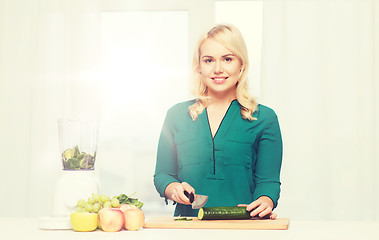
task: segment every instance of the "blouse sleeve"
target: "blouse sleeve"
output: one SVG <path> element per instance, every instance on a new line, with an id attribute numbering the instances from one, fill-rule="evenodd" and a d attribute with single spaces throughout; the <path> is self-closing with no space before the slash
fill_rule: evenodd
<path id="1" fill-rule="evenodd" d="M 271 198 L 274 204 L 274 209 L 277 205 L 280 193 L 280 172 L 282 160 L 282 139 L 279 125 L 277 117 L 275 113 L 272 110 L 270 116 L 264 121 L 267 121 L 267 125 L 264 129 L 260 138 L 258 145 L 257 159 L 255 169 L 254 176 L 256 188 L 253 195 L 253 200 L 255 200 L 261 196 L 267 196 Z"/>
<path id="2" fill-rule="evenodd" d="M 174 145 L 173 126 L 172 122 L 174 115 L 171 108 L 167 113 L 161 132 L 159 140 L 157 153 L 156 166 L 154 177 L 154 184 L 156 189 L 161 197 L 165 197 L 164 193 L 167 186 L 168 185 L 173 182 L 180 182 L 177 178 L 178 171 L 177 158 L 177 154 L 175 144 Z"/>

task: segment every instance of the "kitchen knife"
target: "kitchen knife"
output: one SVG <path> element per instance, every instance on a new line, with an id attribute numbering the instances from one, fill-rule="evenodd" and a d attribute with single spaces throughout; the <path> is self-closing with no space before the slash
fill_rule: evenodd
<path id="1" fill-rule="evenodd" d="M 192 209 L 198 209 L 204 206 L 206 203 L 208 199 L 208 196 L 202 195 L 196 195 L 196 199 L 193 198 L 195 198 L 193 193 L 191 193 L 191 194 L 186 191 L 183 192 L 190 201 L 192 205 Z"/>

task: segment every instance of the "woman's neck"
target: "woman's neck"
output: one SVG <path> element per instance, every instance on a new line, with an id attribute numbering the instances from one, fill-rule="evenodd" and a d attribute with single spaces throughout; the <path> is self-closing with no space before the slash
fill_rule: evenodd
<path id="1" fill-rule="evenodd" d="M 229 94 L 221 93 L 216 94 L 208 93 L 209 99 L 209 101 L 208 106 L 209 104 L 216 105 L 230 105 L 231 102 L 236 99 L 236 95 L 235 92 L 233 92 Z"/>

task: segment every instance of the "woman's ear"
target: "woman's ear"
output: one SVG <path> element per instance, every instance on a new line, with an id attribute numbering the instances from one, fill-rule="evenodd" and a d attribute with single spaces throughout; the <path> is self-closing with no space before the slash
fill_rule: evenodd
<path id="1" fill-rule="evenodd" d="M 238 78 L 238 82 L 239 80 L 240 79 L 243 72 L 243 68 L 241 68 L 240 71 Z"/>

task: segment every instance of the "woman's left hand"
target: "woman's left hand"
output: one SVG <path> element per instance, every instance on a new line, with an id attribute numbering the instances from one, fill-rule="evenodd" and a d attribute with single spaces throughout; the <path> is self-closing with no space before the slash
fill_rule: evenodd
<path id="1" fill-rule="evenodd" d="M 273 208 L 273 202 L 270 197 L 265 196 L 261 196 L 256 200 L 248 205 L 240 204 L 237 206 L 246 206 L 246 210 L 249 211 L 251 211 L 250 215 L 252 216 L 250 217 L 258 216 L 261 218 L 268 215 L 269 217 L 270 215 L 270 219 L 275 219 L 277 216 L 278 215 L 272 212 Z"/>

